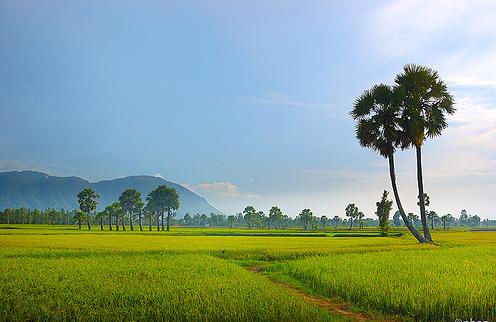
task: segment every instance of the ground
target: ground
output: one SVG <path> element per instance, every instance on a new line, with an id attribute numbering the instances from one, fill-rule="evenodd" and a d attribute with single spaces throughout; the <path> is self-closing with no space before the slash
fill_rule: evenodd
<path id="1" fill-rule="evenodd" d="M 420 245 L 404 231 L 401 237 L 369 237 L 377 234 L 371 229 L 348 231 L 328 230 L 310 233 L 295 229 L 280 231 L 172 227 L 172 232 L 122 232 L 78 229 L 72 226 L 20 225 L 0 225 L 0 320 L 187 320 L 342 321 L 441 320 L 470 319 L 491 321 L 496 319 L 496 232 L 474 232 L 450 229 L 433 231 L 435 245 Z"/>

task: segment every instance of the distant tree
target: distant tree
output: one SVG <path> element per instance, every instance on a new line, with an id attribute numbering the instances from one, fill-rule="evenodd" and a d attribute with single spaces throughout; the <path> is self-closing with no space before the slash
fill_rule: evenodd
<path id="1" fill-rule="evenodd" d="M 357 216 L 359 223 L 359 228 L 362 229 L 364 228 L 364 222 L 363 218 L 366 216 L 360 211 L 359 211 Z"/>
<path id="2" fill-rule="evenodd" d="M 105 211 L 100 211 L 96 213 L 95 218 L 99 223 L 100 225 L 100 230 L 104 230 L 103 221 L 103 220 L 107 215 Z"/>
<path id="3" fill-rule="evenodd" d="M 138 212 L 140 206 L 142 207 L 143 204 L 141 200 L 141 194 L 138 190 L 129 188 L 122 192 L 119 198 L 119 202 L 122 209 L 129 219 L 130 227 L 131 231 L 134 231 L 133 219 L 134 215 Z"/>
<path id="4" fill-rule="evenodd" d="M 205 214 L 203 214 L 200 216 L 201 222 L 202 227 L 205 227 L 207 225 L 208 221 L 208 216 Z"/>
<path id="5" fill-rule="evenodd" d="M 377 209 L 376 214 L 379 218 L 379 224 L 381 236 L 386 236 L 388 235 L 389 227 L 389 217 L 393 202 L 389 200 L 388 199 L 388 193 L 385 189 L 384 191 L 381 200 L 381 201 L 376 203 Z"/>
<path id="6" fill-rule="evenodd" d="M 401 226 L 401 216 L 399 211 L 396 211 L 393 216 L 393 225 L 397 227 Z"/>
<path id="7" fill-rule="evenodd" d="M 256 209 L 252 206 L 246 206 L 243 212 L 244 216 L 244 220 L 247 222 L 249 230 L 250 228 L 251 230 L 253 222 L 255 218 L 256 213 L 257 213 Z"/>
<path id="8" fill-rule="evenodd" d="M 434 211 L 429 211 L 427 214 L 427 218 L 430 222 L 431 224 L 431 228 L 433 231 L 434 227 L 434 221 L 439 218 L 436 212 Z M 426 204 L 427 206 L 427 203 Z"/>
<path id="9" fill-rule="evenodd" d="M 151 203 L 151 208 L 161 215 L 161 228 L 164 232 L 164 216 L 167 212 L 167 231 L 170 231 L 170 226 L 172 218 L 175 214 L 175 210 L 179 209 L 179 196 L 174 188 L 171 188 L 164 185 L 157 186 L 157 188 L 150 192 L 147 198 L 147 202 Z"/>
<path id="10" fill-rule="evenodd" d="M 451 216 L 450 214 L 446 214 L 441 217 L 441 220 L 443 224 L 443 229 L 446 229 L 447 227 L 448 222 L 449 224 L 449 220 Z"/>
<path id="11" fill-rule="evenodd" d="M 78 229 L 81 229 L 82 222 L 84 221 L 86 217 L 86 213 L 80 210 L 76 210 L 74 214 L 74 219 L 78 224 Z"/>
<path id="12" fill-rule="evenodd" d="M 192 218 L 190 214 L 188 213 L 186 213 L 183 218 L 184 222 L 186 226 L 190 226 L 191 224 Z"/>
<path id="13" fill-rule="evenodd" d="M 336 215 L 337 216 L 334 216 L 332 220 L 334 227 L 335 228 L 337 228 L 338 224 L 339 226 L 341 222 L 341 218 L 340 217 Z"/>
<path id="14" fill-rule="evenodd" d="M 112 220 L 113 218 L 117 218 L 117 214 L 120 210 L 120 204 L 117 202 L 115 202 L 110 205 L 106 207 L 104 211 L 107 216 L 108 216 L 109 222 L 109 230 L 113 230 L 112 225 Z M 118 225 L 118 221 L 116 224 L 116 228 L 118 231 L 117 227 Z"/>
<path id="15" fill-rule="evenodd" d="M 418 215 L 417 215 L 413 213 L 408 213 L 408 218 L 415 226 L 419 226 L 420 223 Z"/>
<path id="16" fill-rule="evenodd" d="M 149 231 L 152 231 L 153 219 L 153 218 L 155 214 L 155 210 L 153 209 L 153 205 L 151 204 L 147 201 L 146 205 L 143 208 L 143 213 L 145 220 L 148 220 Z"/>
<path id="17" fill-rule="evenodd" d="M 47 214 L 50 225 L 54 225 L 60 218 L 60 213 L 58 212 L 54 209 L 48 209 Z"/>
<path id="18" fill-rule="evenodd" d="M 329 221 L 327 216 L 323 215 L 320 218 L 320 222 L 323 228 L 325 228 L 327 226 L 328 222 Z"/>
<path id="19" fill-rule="evenodd" d="M 422 160 L 422 146 L 427 138 L 432 138 L 441 135 L 442 131 L 448 126 L 446 119 L 447 115 L 452 115 L 455 111 L 453 98 L 446 85 L 440 78 L 437 71 L 430 68 L 414 64 L 409 64 L 404 67 L 403 72 L 397 75 L 395 79 L 396 86 L 401 98 L 401 104 L 403 108 L 402 118 L 404 131 L 408 136 L 408 145 L 415 147 L 417 160 L 417 177 L 420 214 L 425 238 L 432 243 L 432 238 L 428 228 L 423 187 Z"/>
<path id="20" fill-rule="evenodd" d="M 469 216 L 468 215 L 467 210 L 463 209 L 461 212 L 459 220 L 460 226 L 467 226 L 468 224 L 468 220 Z"/>
<path id="21" fill-rule="evenodd" d="M 229 225 L 230 229 L 232 229 L 234 224 L 236 220 L 236 217 L 233 215 L 229 215 L 228 218 Z"/>
<path id="22" fill-rule="evenodd" d="M 273 224 L 276 229 L 277 229 L 280 224 L 283 214 L 280 208 L 276 206 L 272 206 L 270 210 L 269 211 L 269 222 L 268 227 L 270 230 L 270 225 Z"/>
<path id="23" fill-rule="evenodd" d="M 476 227 L 480 226 L 481 218 L 479 216 L 475 215 L 474 216 L 470 216 L 468 220 L 468 225 L 472 227 Z"/>
<path id="24" fill-rule="evenodd" d="M 255 224 L 257 227 L 258 228 L 262 228 L 267 221 L 267 218 L 264 212 L 260 210 L 259 212 L 258 210 L 255 216 Z"/>
<path id="25" fill-rule="evenodd" d="M 356 207 L 354 203 L 351 203 L 350 205 L 349 203 L 345 209 L 346 216 L 349 217 L 350 225 L 349 229 L 351 230 L 353 225 L 353 221 L 358 217 L 358 213 L 359 213 L 358 207 Z"/>
<path id="26" fill-rule="evenodd" d="M 96 200 L 97 198 L 98 200 L 99 196 L 92 188 L 84 188 L 78 195 L 78 201 L 81 212 L 82 210 L 86 215 L 87 223 L 89 231 L 91 228 L 90 219 L 90 213 L 96 209 L 97 204 Z"/>
<path id="27" fill-rule="evenodd" d="M 310 209 L 303 209 L 299 215 L 298 217 L 299 219 L 302 223 L 305 230 L 307 230 L 310 223 L 312 223 L 313 219 L 313 214 Z"/>

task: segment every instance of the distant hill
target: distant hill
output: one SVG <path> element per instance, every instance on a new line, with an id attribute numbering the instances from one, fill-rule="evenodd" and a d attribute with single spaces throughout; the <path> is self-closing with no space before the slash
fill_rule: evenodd
<path id="1" fill-rule="evenodd" d="M 216 208 L 209 204 L 205 198 L 201 197 L 183 186 L 154 176 L 132 176 L 93 183 L 78 177 L 61 177 L 51 176 L 44 173 L 32 171 L 14 171 L 10 172 L 0 172 L 0 209 L 24 207 L 35 209 L 56 208 L 73 209 L 78 208 L 77 195 L 83 188 L 92 187 L 100 196 L 97 207 L 101 209 L 111 203 L 117 201 L 121 192 L 129 188 L 134 188 L 140 191 L 144 202 L 148 193 L 159 185 L 164 185 L 175 188 L 180 198 L 180 207 L 176 214 L 179 219 L 186 213 L 194 214 L 199 213 L 221 213 Z"/>

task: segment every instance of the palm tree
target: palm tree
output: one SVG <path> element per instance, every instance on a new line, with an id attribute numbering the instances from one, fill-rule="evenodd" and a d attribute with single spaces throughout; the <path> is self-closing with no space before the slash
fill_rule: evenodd
<path id="1" fill-rule="evenodd" d="M 379 84 L 366 91 L 355 101 L 351 116 L 357 121 L 356 130 L 356 136 L 361 146 L 366 147 L 378 152 L 382 156 L 388 159 L 390 178 L 396 203 L 401 216 L 405 224 L 414 237 L 421 243 L 429 241 L 420 234 L 406 215 L 401 202 L 396 182 L 394 155 L 396 148 L 408 145 L 408 139 L 404 132 L 400 126 L 401 120 L 401 112 L 396 91 L 388 85 Z"/>
<path id="2" fill-rule="evenodd" d="M 448 125 L 445 117 L 455 112 L 453 96 L 448 92 L 446 84 L 440 79 L 438 73 L 430 68 L 414 64 L 409 64 L 404 67 L 403 72 L 397 75 L 395 81 L 398 93 L 401 101 L 402 113 L 401 117 L 403 130 L 408 136 L 408 145 L 414 146 L 416 150 L 418 194 L 421 220 L 425 239 L 432 243 L 432 238 L 428 226 L 425 206 L 425 202 L 423 184 L 422 161 L 422 145 L 426 139 L 440 136 L 442 132 Z"/>
<path id="3" fill-rule="evenodd" d="M 308 225 L 312 222 L 313 218 L 313 214 L 311 210 L 309 209 L 303 209 L 299 215 L 300 216 L 298 216 L 303 225 L 305 231 L 306 230 L 308 229 Z"/>
<path id="4" fill-rule="evenodd" d="M 96 209 L 96 207 L 97 203 L 95 199 L 99 198 L 99 195 L 91 188 L 84 188 L 78 195 L 78 202 L 80 206 L 80 210 L 84 212 L 86 215 L 88 228 L 89 230 L 91 229 L 90 218 L 91 220 L 90 213 Z"/>
<path id="5" fill-rule="evenodd" d="M 349 203 L 345 209 L 346 216 L 350 218 L 350 225 L 349 229 L 351 230 L 352 228 L 354 219 L 358 217 L 358 213 L 359 213 L 358 207 L 356 207 L 354 203 L 351 203 L 350 205 Z"/>
<path id="6" fill-rule="evenodd" d="M 147 200 L 150 205 L 151 209 L 153 209 L 158 213 L 156 214 L 161 214 L 162 224 L 162 232 L 164 229 L 164 215 L 167 211 L 167 231 L 170 231 L 170 225 L 172 217 L 175 215 L 175 210 L 179 209 L 179 196 L 174 188 L 171 188 L 164 185 L 160 185 L 154 190 L 149 193 Z M 159 227 L 159 224 L 157 224 L 157 231 Z"/>
<path id="7" fill-rule="evenodd" d="M 129 218 L 131 231 L 134 231 L 133 218 L 134 215 L 139 212 L 142 205 L 141 194 L 138 190 L 134 189 L 128 189 L 123 191 L 119 198 L 119 202 L 121 207 L 125 214 L 127 214 Z M 140 223 L 141 225 L 141 220 Z"/>

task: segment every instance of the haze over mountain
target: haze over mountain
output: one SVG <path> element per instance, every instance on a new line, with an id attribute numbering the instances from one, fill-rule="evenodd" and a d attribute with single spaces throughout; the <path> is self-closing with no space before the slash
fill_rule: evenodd
<path id="1" fill-rule="evenodd" d="M 77 195 L 83 188 L 92 187 L 101 196 L 98 200 L 98 210 L 117 200 L 122 191 L 129 188 L 134 188 L 140 191 L 144 201 L 149 192 L 158 186 L 163 184 L 174 188 L 178 192 L 180 200 L 180 207 L 177 213 L 177 217 L 181 218 L 187 213 L 193 214 L 200 213 L 221 213 L 216 208 L 209 204 L 207 200 L 184 187 L 173 182 L 167 181 L 159 177 L 149 176 L 132 176 L 110 180 L 106 180 L 93 183 L 78 177 L 63 177 L 51 176 L 42 172 L 28 171 L 14 171 L 10 172 L 0 172 L 0 209 L 22 207 L 43 209 L 48 208 L 62 208 L 70 210 L 78 207 Z"/>

